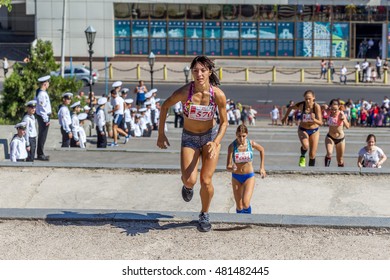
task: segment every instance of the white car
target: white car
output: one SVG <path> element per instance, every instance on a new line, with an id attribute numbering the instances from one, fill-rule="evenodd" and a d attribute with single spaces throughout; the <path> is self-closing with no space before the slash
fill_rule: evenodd
<path id="1" fill-rule="evenodd" d="M 71 68 L 69 67 L 65 67 L 64 72 L 64 77 L 67 78 L 72 77 L 76 77 L 76 80 L 80 80 L 82 81 L 84 86 L 88 86 L 90 83 L 90 71 L 88 67 L 82 66 L 75 66 Z M 98 80 L 99 75 L 97 71 L 93 69 L 92 74 L 92 84 L 95 84 Z M 61 71 L 56 71 L 58 72 L 52 72 L 51 74 L 56 76 L 60 76 L 61 75 Z"/>

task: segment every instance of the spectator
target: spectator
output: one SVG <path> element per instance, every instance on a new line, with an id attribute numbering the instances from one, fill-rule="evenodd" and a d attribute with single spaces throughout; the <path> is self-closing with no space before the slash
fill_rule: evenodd
<path id="1" fill-rule="evenodd" d="M 174 112 L 175 116 L 174 121 L 174 127 L 176 128 L 180 127 L 181 129 L 183 126 L 183 120 L 184 122 L 183 116 L 183 112 L 181 100 L 174 105 Z"/>
<path id="2" fill-rule="evenodd" d="M 279 113 L 279 111 L 276 105 L 274 105 L 273 108 L 270 113 L 271 121 L 271 125 L 277 125 L 278 120 L 280 116 Z"/>
<path id="3" fill-rule="evenodd" d="M 358 167 L 363 168 L 361 167 L 376 168 L 381 168 L 382 164 L 386 161 L 387 158 L 385 154 L 382 149 L 376 146 L 376 136 L 373 134 L 369 134 L 366 139 L 367 144 L 365 147 L 361 148 L 358 154 L 358 159 L 357 163 Z"/>
<path id="4" fill-rule="evenodd" d="M 27 143 L 25 137 L 26 125 L 25 121 L 17 124 L 16 123 L 15 127 L 17 130 L 17 134 L 14 135 L 11 141 L 10 146 L 10 158 L 11 162 L 25 161 L 28 156 L 28 152 L 29 148 L 27 147 Z"/>
<path id="5" fill-rule="evenodd" d="M 378 56 L 377 55 L 376 62 L 376 70 L 378 79 L 381 79 L 381 73 L 382 61 L 380 57 Z"/>
<path id="6" fill-rule="evenodd" d="M 320 65 L 321 69 L 320 74 L 320 80 L 321 78 L 326 79 L 326 63 L 324 59 L 322 59 Z"/>
<path id="7" fill-rule="evenodd" d="M 249 106 L 248 113 L 248 120 L 250 125 L 254 126 L 255 124 L 257 111 L 252 108 L 252 106 Z"/>
<path id="8" fill-rule="evenodd" d="M 346 69 L 345 65 L 342 65 L 340 72 L 340 83 L 344 83 L 344 85 L 346 84 L 347 80 L 347 67 Z"/>
<path id="9" fill-rule="evenodd" d="M 25 136 L 28 149 L 28 154 L 27 161 L 33 162 L 35 158 L 36 146 L 37 135 L 36 124 L 35 112 L 36 110 L 36 100 L 32 100 L 26 103 L 27 111 L 27 112 L 23 118 L 23 122 L 27 123 L 26 124 L 26 129 Z"/>
<path id="10" fill-rule="evenodd" d="M 362 70 L 361 82 L 366 82 L 367 76 L 367 70 L 369 67 L 369 62 L 368 64 L 367 59 L 365 59 L 361 66 Z"/>
<path id="11" fill-rule="evenodd" d="M 3 64 L 4 78 L 7 78 L 7 75 L 9 67 L 8 59 L 5 57 L 3 59 Z"/>
<path id="12" fill-rule="evenodd" d="M 146 100 L 145 94 L 148 92 L 147 88 L 144 84 L 144 81 L 140 80 L 138 86 L 135 87 L 134 92 L 136 95 L 136 106 L 138 110 L 143 107 L 144 107 L 144 103 Z"/>
<path id="13" fill-rule="evenodd" d="M 358 75 L 357 76 L 359 81 L 363 80 L 362 79 L 361 74 L 361 69 L 360 64 L 361 63 L 357 62 L 354 68 L 355 68 L 355 73 L 356 71 Z"/>

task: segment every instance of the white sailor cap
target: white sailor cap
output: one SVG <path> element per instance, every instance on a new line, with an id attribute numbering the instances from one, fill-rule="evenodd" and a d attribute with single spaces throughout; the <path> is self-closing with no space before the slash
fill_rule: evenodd
<path id="1" fill-rule="evenodd" d="M 27 123 L 25 122 L 21 122 L 15 125 L 16 130 L 17 129 L 20 129 L 18 128 L 22 129 L 26 129 Z"/>
<path id="2" fill-rule="evenodd" d="M 134 100 L 130 98 L 128 99 L 126 99 L 124 100 L 126 104 L 132 104 Z"/>
<path id="3" fill-rule="evenodd" d="M 74 108 L 78 106 L 80 106 L 80 101 L 78 101 L 74 103 L 69 107 Z"/>
<path id="4" fill-rule="evenodd" d="M 107 98 L 106 97 L 102 97 L 98 99 L 98 105 L 102 105 L 107 103 Z"/>
<path id="5" fill-rule="evenodd" d="M 86 120 L 88 116 L 87 113 L 79 113 L 81 114 L 77 114 L 79 115 L 77 116 L 80 122 L 81 121 Z"/>
<path id="6" fill-rule="evenodd" d="M 151 102 L 149 101 L 147 101 L 145 102 L 144 103 L 145 106 L 150 106 L 151 104 Z"/>
<path id="7" fill-rule="evenodd" d="M 137 108 L 133 107 L 134 108 L 130 108 L 130 111 L 134 113 L 137 112 Z"/>
<path id="8" fill-rule="evenodd" d="M 25 106 L 30 107 L 35 107 L 37 103 L 37 101 L 35 100 L 30 100 L 32 101 L 28 101 L 25 105 Z"/>
<path id="9" fill-rule="evenodd" d="M 122 88 L 121 93 L 125 93 L 129 92 L 129 89 L 127 88 Z"/>
<path id="10" fill-rule="evenodd" d="M 112 84 L 112 88 L 121 87 L 122 85 L 122 81 L 117 81 Z"/>
<path id="11" fill-rule="evenodd" d="M 51 76 L 49 75 L 45 75 L 47 76 L 43 76 L 39 78 L 38 77 L 38 82 L 42 83 L 47 81 L 50 80 Z"/>
<path id="12" fill-rule="evenodd" d="M 155 101 L 156 103 L 160 102 L 161 99 L 160 98 L 156 98 Z"/>
<path id="13" fill-rule="evenodd" d="M 148 110 L 145 108 L 140 108 L 138 111 L 142 113 L 142 112 L 146 112 Z"/>
<path id="14" fill-rule="evenodd" d="M 142 116 L 140 114 L 136 114 L 135 116 L 136 118 L 140 118 Z"/>
<path id="15" fill-rule="evenodd" d="M 66 98 L 64 97 L 71 99 L 73 97 L 73 93 L 69 92 L 64 93 L 62 94 L 62 98 Z"/>
<path id="16" fill-rule="evenodd" d="M 84 112 L 86 110 L 90 110 L 91 108 L 87 105 L 86 104 L 83 108 Z"/>
<path id="17" fill-rule="evenodd" d="M 154 93 L 157 92 L 157 89 L 152 89 L 146 93 L 145 96 L 147 98 L 151 98 Z"/>

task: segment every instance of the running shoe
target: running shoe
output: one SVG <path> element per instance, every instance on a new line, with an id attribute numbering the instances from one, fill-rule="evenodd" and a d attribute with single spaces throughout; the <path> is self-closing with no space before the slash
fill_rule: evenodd
<path id="1" fill-rule="evenodd" d="M 126 144 L 129 140 L 129 136 L 126 136 L 123 143 Z"/>
<path id="2" fill-rule="evenodd" d="M 113 142 L 110 144 L 110 147 L 115 147 L 119 146 L 117 143 Z"/>
<path id="3" fill-rule="evenodd" d="M 199 223 L 198 230 L 202 232 L 207 232 L 211 230 L 211 224 L 209 220 L 209 214 L 207 213 L 201 212 L 199 215 Z"/>
<path id="4" fill-rule="evenodd" d="M 306 166 L 306 162 L 305 157 L 300 157 L 299 164 L 300 167 L 305 167 Z"/>
<path id="5" fill-rule="evenodd" d="M 186 188 L 183 184 L 182 191 L 182 196 L 184 200 L 184 201 L 188 202 L 191 201 L 191 200 L 193 196 L 193 189 Z"/>

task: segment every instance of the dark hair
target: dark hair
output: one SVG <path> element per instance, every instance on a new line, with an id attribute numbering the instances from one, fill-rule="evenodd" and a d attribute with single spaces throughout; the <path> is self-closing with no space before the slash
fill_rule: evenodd
<path id="1" fill-rule="evenodd" d="M 337 102 L 338 105 L 340 105 L 340 103 L 338 99 L 332 99 L 329 104 L 330 107 L 334 102 Z"/>
<path id="2" fill-rule="evenodd" d="M 303 95 L 304 96 L 305 96 L 310 93 L 311 94 L 312 94 L 315 99 L 315 96 L 314 91 L 310 90 L 306 90 Z"/>
<path id="3" fill-rule="evenodd" d="M 218 78 L 215 72 L 215 66 L 214 62 L 210 60 L 207 56 L 196 56 L 191 63 L 190 68 L 191 69 L 193 69 L 197 63 L 199 63 L 207 68 L 212 72 L 209 78 L 210 82 L 211 85 L 215 86 L 220 85 L 219 79 Z"/>
<path id="4" fill-rule="evenodd" d="M 109 92 L 112 94 L 117 94 L 117 91 L 114 89 L 113 89 Z"/>
<path id="5" fill-rule="evenodd" d="M 374 138 L 375 143 L 376 141 L 376 136 L 373 134 L 369 134 L 366 139 L 366 143 L 367 142 L 371 139 L 369 138 Z"/>
<path id="6" fill-rule="evenodd" d="M 241 133 L 239 134 L 244 133 L 248 134 L 248 128 L 245 126 L 247 125 L 241 124 L 237 127 L 236 134 Z"/>

